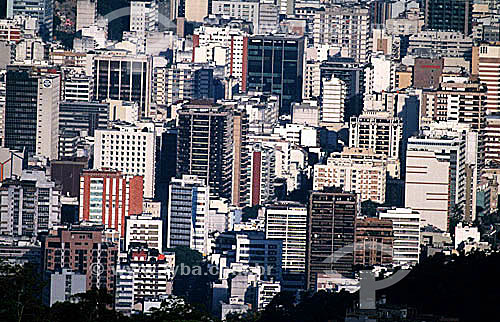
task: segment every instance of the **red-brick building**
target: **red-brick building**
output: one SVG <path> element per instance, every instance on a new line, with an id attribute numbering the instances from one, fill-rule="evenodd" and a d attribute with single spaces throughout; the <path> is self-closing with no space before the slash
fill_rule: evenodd
<path id="1" fill-rule="evenodd" d="M 50 231 L 42 245 L 43 249 L 42 252 L 44 259 L 43 266 L 45 271 L 57 271 L 61 269 L 66 268 L 86 275 L 87 283 L 87 290 L 94 288 L 105 288 L 109 291 L 113 292 L 115 286 L 114 273 L 118 252 L 118 245 L 116 244 L 103 241 L 104 233 L 104 226 L 73 226 L 69 228 L 62 228 Z"/>

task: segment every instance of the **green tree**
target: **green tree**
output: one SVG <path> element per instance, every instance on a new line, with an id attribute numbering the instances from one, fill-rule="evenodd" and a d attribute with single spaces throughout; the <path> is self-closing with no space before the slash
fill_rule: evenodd
<path id="1" fill-rule="evenodd" d="M 34 266 L 27 264 L 23 266 L 19 265 L 11 265 L 2 261 L 0 264 L 0 295 L 0 321 L 8 322 L 13 321 L 17 322 L 26 321 L 34 322 L 41 321 L 46 321 L 45 316 L 46 309 L 42 304 L 42 294 L 44 286 L 43 280 L 36 270 Z"/>

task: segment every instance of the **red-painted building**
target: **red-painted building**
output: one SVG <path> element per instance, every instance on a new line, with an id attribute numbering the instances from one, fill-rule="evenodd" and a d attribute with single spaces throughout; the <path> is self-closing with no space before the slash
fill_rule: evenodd
<path id="1" fill-rule="evenodd" d="M 125 235 L 125 218 L 130 215 L 137 215 L 142 213 L 143 207 L 143 194 L 144 180 L 142 176 L 123 175 L 120 171 L 112 170 L 85 170 L 80 177 L 80 209 L 79 214 L 80 220 L 104 225 L 105 227 L 114 229 L 120 233 L 123 238 Z"/>

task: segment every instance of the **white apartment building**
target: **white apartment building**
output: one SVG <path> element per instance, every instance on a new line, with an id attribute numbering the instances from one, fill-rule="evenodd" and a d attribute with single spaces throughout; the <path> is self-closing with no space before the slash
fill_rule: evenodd
<path id="1" fill-rule="evenodd" d="M 89 102 L 93 101 L 94 81 L 92 76 L 88 76 L 83 73 L 70 73 L 65 75 L 63 85 L 63 100 L 68 101 L 82 101 Z"/>
<path id="2" fill-rule="evenodd" d="M 303 100 L 302 103 L 292 103 L 292 123 L 294 124 L 310 126 L 315 127 L 319 127 L 319 108 L 317 100 Z"/>
<path id="3" fill-rule="evenodd" d="M 470 241 L 478 243 L 480 242 L 480 233 L 477 227 L 463 226 L 462 222 L 459 222 L 455 228 L 455 249 L 459 249 L 458 248 L 462 242 L 466 242 Z"/>
<path id="4" fill-rule="evenodd" d="M 155 174 L 155 159 L 156 139 L 154 131 L 134 125 L 125 124 L 115 125 L 113 129 L 105 130 L 95 130 L 94 160 L 94 167 L 97 169 L 115 169 L 120 171 L 125 174 L 136 175 L 142 175 L 144 178 L 144 198 L 151 198 L 154 196 Z"/>
<path id="5" fill-rule="evenodd" d="M 328 44 L 346 52 L 349 57 L 353 58 L 356 62 L 367 63 L 369 56 L 371 43 L 370 42 L 370 13 L 368 9 L 358 5 L 342 4 L 344 5 L 333 5 L 322 10 L 317 10 L 314 19 L 314 44 Z"/>
<path id="6" fill-rule="evenodd" d="M 416 19 L 411 20 L 406 18 L 394 18 L 386 20 L 386 31 L 389 35 L 400 36 L 407 36 L 417 34 L 422 30 L 423 20 L 422 22 Z"/>
<path id="7" fill-rule="evenodd" d="M 134 297 L 134 273 L 126 261 L 123 263 L 117 263 L 116 267 L 114 308 L 117 311 L 121 312 L 125 314 L 129 314 L 133 311 L 135 302 Z"/>
<path id="8" fill-rule="evenodd" d="M 393 232 L 394 236 L 393 249 L 393 263 L 397 265 L 413 265 L 418 264 L 420 252 L 420 214 L 416 211 L 409 208 L 395 208 L 387 209 L 380 209 L 378 213 L 379 219 L 391 220 L 393 224 Z"/>
<path id="9" fill-rule="evenodd" d="M 117 274 L 115 292 L 115 302 L 118 310 L 124 312 L 130 313 L 134 305 L 142 300 L 149 298 L 156 298 L 162 295 L 171 294 L 175 268 L 175 253 L 163 253 L 150 249 L 137 247 L 129 250 L 128 253 L 123 253 L 119 255 L 119 262 L 117 265 Z"/>
<path id="10" fill-rule="evenodd" d="M 365 92 L 366 94 L 387 92 L 392 90 L 395 88 L 396 70 L 396 66 L 390 56 L 380 55 L 376 56 L 371 56 L 371 66 L 365 69 Z"/>
<path id="11" fill-rule="evenodd" d="M 473 41 L 471 37 L 465 36 L 461 33 L 456 31 L 422 31 L 417 34 L 411 35 L 409 38 L 409 42 L 408 53 L 417 55 L 424 54 L 440 57 L 456 57 L 461 58 L 466 57 L 470 58 L 472 54 L 472 49 Z"/>
<path id="12" fill-rule="evenodd" d="M 261 310 L 265 308 L 271 302 L 275 295 L 281 292 L 281 285 L 279 281 L 257 281 L 257 289 L 256 300 L 257 309 Z"/>
<path id="13" fill-rule="evenodd" d="M 157 5 L 156 0 L 142 0 L 140 1 L 130 1 L 130 31 L 134 31 L 142 34 L 148 32 L 156 31 L 158 27 L 159 14 Z"/>
<path id="14" fill-rule="evenodd" d="M 357 148 L 349 148 L 345 147 L 343 152 L 335 152 L 331 154 L 327 161 L 327 165 L 319 164 L 314 165 L 313 191 L 322 190 L 327 187 L 343 187 L 345 191 L 354 192 L 360 195 L 360 201 L 370 200 L 374 202 L 381 203 L 385 203 L 387 168 L 387 157 L 382 154 L 376 154 L 373 150 Z"/>
<path id="15" fill-rule="evenodd" d="M 5 133 L 5 115 L 6 93 L 6 72 L 5 70 L 0 72 L 0 147 L 3 147 L 4 143 Z"/>
<path id="16" fill-rule="evenodd" d="M 225 66 L 225 77 L 234 77 L 239 80 L 240 89 L 244 91 L 243 70 L 245 64 L 243 51 L 248 35 L 240 29 L 238 24 L 230 23 L 225 27 L 213 26 L 201 26 L 194 31 L 193 38 L 194 63 L 208 63 L 213 62 L 217 66 Z M 245 4 L 248 2 L 237 2 L 241 4 Z"/>
<path id="17" fill-rule="evenodd" d="M 60 75 L 56 74 L 47 74 L 38 79 L 37 114 L 36 154 L 46 157 L 51 160 L 58 159 L 59 147 L 59 111 L 61 84 L 60 83 Z"/>
<path id="18" fill-rule="evenodd" d="M 371 149 L 378 153 L 385 154 L 388 159 L 399 159 L 400 145 L 402 137 L 402 129 L 403 125 L 401 119 L 397 117 L 393 117 L 390 112 L 378 112 L 371 114 L 363 114 L 357 117 L 355 116 L 350 118 L 349 133 L 349 146 L 358 148 Z"/>
<path id="19" fill-rule="evenodd" d="M 320 115 L 321 125 L 326 124 L 325 125 L 333 123 L 340 124 L 344 122 L 344 114 L 346 94 L 347 92 L 346 84 L 341 80 L 332 76 L 329 80 L 324 79 L 322 83 L 321 104 Z"/>
<path id="20" fill-rule="evenodd" d="M 209 189 L 203 179 L 199 179 L 197 176 L 183 175 L 181 179 L 172 179 L 169 188 L 169 199 L 168 203 L 166 247 L 171 248 L 178 246 L 186 246 L 198 251 L 203 254 L 208 254 L 208 217 L 210 204 Z"/>
<path id="21" fill-rule="evenodd" d="M 282 268 L 285 273 L 301 273 L 305 272 L 306 245 L 307 241 L 307 208 L 303 204 L 292 202 L 279 202 L 265 207 L 266 222 L 265 227 L 266 239 L 277 239 L 283 241 L 282 258 Z"/>
<path id="22" fill-rule="evenodd" d="M 61 222 L 61 191 L 55 183 L 48 178 L 44 171 L 27 170 L 23 170 L 19 179 L 7 180 L 3 180 L 0 192 L 0 235 L 9 236 L 25 236 L 30 237 L 45 233 L 52 229 Z"/>
<path id="23" fill-rule="evenodd" d="M 125 246 L 127 251 L 129 248 L 131 243 L 146 243 L 149 249 L 158 249 L 161 253 L 163 244 L 162 245 L 163 236 L 162 232 L 163 222 L 160 217 L 154 217 L 149 214 L 144 214 L 140 215 L 132 215 L 126 219 L 126 225 Z"/>
<path id="24" fill-rule="evenodd" d="M 279 110 L 279 97 L 274 95 L 264 94 L 260 92 L 247 92 L 249 93 L 236 95 L 230 100 L 225 100 L 221 102 L 223 105 L 234 106 L 234 108 L 240 108 L 245 111 L 248 122 L 249 133 L 258 135 L 267 134 L 271 134 L 278 124 Z"/>
<path id="25" fill-rule="evenodd" d="M 232 18 L 244 20 L 252 23 L 254 27 L 254 30 L 258 30 L 259 26 L 259 9 L 260 1 L 242 1 L 220 0 L 213 0 L 212 3 L 212 14 L 218 14 Z"/>
<path id="26" fill-rule="evenodd" d="M 321 80 L 321 68 L 320 70 L 321 62 L 314 60 L 307 60 L 304 65 L 304 74 L 302 94 L 302 99 L 313 99 L 320 96 L 321 92 L 321 86 L 320 88 Z"/>

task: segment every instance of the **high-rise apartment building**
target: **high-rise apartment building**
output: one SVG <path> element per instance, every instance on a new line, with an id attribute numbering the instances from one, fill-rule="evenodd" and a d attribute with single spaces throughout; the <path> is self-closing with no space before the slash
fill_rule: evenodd
<path id="1" fill-rule="evenodd" d="M 425 25 L 428 30 L 457 31 L 467 35 L 471 34 L 472 30 L 472 22 L 473 0 L 426 0 L 424 5 L 425 15 Z"/>
<path id="2" fill-rule="evenodd" d="M 342 5 L 335 4 L 317 11 L 314 18 L 314 44 L 327 44 L 346 52 L 347 56 L 359 63 L 368 63 L 370 51 L 370 11 L 362 5 L 345 3 Z"/>
<path id="3" fill-rule="evenodd" d="M 60 224 L 61 216 L 61 192 L 59 187 L 45 175 L 44 171 L 24 170 L 19 178 L 3 180 L 0 189 L 0 234 L 10 236 L 21 236 L 34 237 L 47 232 L 55 226 Z"/>
<path id="4" fill-rule="evenodd" d="M 487 90 L 486 95 L 486 107 L 488 114 L 496 115 L 500 115 L 500 45 L 490 45 L 484 44 L 479 47 L 478 61 L 477 64 L 479 80 L 485 85 Z"/>
<path id="5" fill-rule="evenodd" d="M 148 117 L 150 113 L 152 66 L 151 57 L 139 55 L 135 56 L 121 54 L 117 52 L 111 52 L 107 54 L 102 54 L 94 57 L 94 93 L 96 100 L 101 101 L 108 99 L 120 100 L 138 102 L 141 112 L 141 116 Z"/>
<path id="6" fill-rule="evenodd" d="M 393 257 L 393 244 L 394 240 L 393 231 L 393 223 L 389 220 L 382 220 L 375 218 L 363 218 L 361 219 L 356 219 L 355 241 L 354 256 L 354 261 L 355 265 L 371 266 L 378 265 L 391 265 Z"/>
<path id="7" fill-rule="evenodd" d="M 310 194 L 308 210 L 308 228 L 306 252 L 306 267 L 307 289 L 315 288 L 318 274 L 339 273 L 349 277 L 353 274 L 354 254 L 355 220 L 357 209 L 357 198 L 355 194 L 345 193 L 338 189 L 326 189 L 322 191 L 314 191 Z"/>
<path id="8" fill-rule="evenodd" d="M 204 63 L 213 62 L 218 66 L 225 66 L 224 75 L 227 77 L 235 77 L 239 83 L 239 87 L 242 92 L 246 92 L 247 81 L 246 76 L 247 68 L 248 46 L 248 34 L 239 27 L 239 25 L 232 23 L 224 26 L 201 26 L 194 31 L 193 38 L 193 62 L 198 63 Z M 219 2 L 237 4 L 239 6 L 256 5 L 258 11 L 259 2 L 221 1 Z M 233 13 L 249 13 L 243 9 L 232 10 Z M 214 2 L 214 8 L 220 6 Z"/>
<path id="9" fill-rule="evenodd" d="M 171 248 L 179 246 L 186 246 L 198 251 L 203 254 L 208 254 L 208 222 L 210 193 L 210 189 L 204 180 L 195 176 L 183 175 L 181 179 L 172 179 L 169 189 L 167 220 L 166 247 Z"/>
<path id="10" fill-rule="evenodd" d="M 94 169 L 112 169 L 117 170 L 126 175 L 136 175 L 143 176 L 144 180 L 144 198 L 151 198 L 154 196 L 156 153 L 156 136 L 152 129 L 128 124 L 119 124 L 108 130 L 95 130 L 94 160 Z"/>
<path id="11" fill-rule="evenodd" d="M 212 252 L 226 258 L 228 267 L 232 263 L 237 263 L 252 266 L 260 266 L 261 272 L 265 280 L 272 278 L 276 281 L 282 280 L 282 249 L 283 241 L 278 239 L 269 239 L 265 237 L 265 233 L 261 231 L 228 231 L 220 234 L 215 240 L 215 245 Z"/>
<path id="12" fill-rule="evenodd" d="M 266 217 L 266 224 L 265 229 L 266 235 L 266 239 L 277 239 L 283 241 L 282 252 L 282 268 L 284 274 L 297 274 L 306 272 L 305 271 L 307 232 L 307 206 L 294 202 L 276 202 L 265 207 Z"/>
<path id="13" fill-rule="evenodd" d="M 77 32 L 81 30 L 94 24 L 96 20 L 97 8 L 97 0 L 77 0 L 76 15 L 76 30 Z"/>
<path id="14" fill-rule="evenodd" d="M 80 273 L 76 273 L 67 269 L 63 269 L 61 270 L 46 274 L 47 276 L 47 281 L 48 285 L 44 288 L 43 299 L 45 305 L 50 306 L 58 302 L 65 302 L 70 301 L 72 296 L 83 293 L 87 291 L 86 275 Z"/>
<path id="15" fill-rule="evenodd" d="M 7 71 L 6 82 L 5 125 L 5 147 L 21 151 L 26 148 L 29 155 L 37 154 L 52 159 L 58 159 L 59 128 L 60 76 L 48 69 L 29 66 L 9 66 Z"/>
<path id="16" fill-rule="evenodd" d="M 379 203 L 385 203 L 387 168 L 387 157 L 382 154 L 377 154 L 372 150 L 357 148 L 344 148 L 343 152 L 335 152 L 331 154 L 327 161 L 327 165 L 319 164 L 314 165 L 313 190 L 321 190 L 328 187 L 342 187 L 347 191 L 359 194 L 361 201 L 370 200 Z"/>
<path id="17" fill-rule="evenodd" d="M 6 90 L 6 72 L 5 70 L 1 72 L 0 73 L 0 146 L 2 147 L 4 146 L 5 130 L 5 112 Z"/>
<path id="18" fill-rule="evenodd" d="M 156 101 L 162 104 L 171 105 L 181 101 L 194 99 L 213 100 L 214 98 L 214 79 L 213 74 L 214 70 L 207 65 L 190 63 L 179 64 L 173 65 L 165 69 L 164 74 L 164 83 L 159 83 L 155 84 L 155 93 L 158 98 Z"/>
<path id="19" fill-rule="evenodd" d="M 275 94 L 280 96 L 280 114 L 289 114 L 293 102 L 301 101 L 302 97 L 303 66 L 304 48 L 304 37 L 279 35 L 259 35 L 248 38 L 248 74 L 243 73 L 243 77 L 247 77 L 247 90 L 251 91 Z"/>
<path id="20" fill-rule="evenodd" d="M 126 218 L 125 247 L 128 251 L 133 243 L 145 243 L 149 249 L 156 249 L 161 252 L 163 249 L 163 220 L 159 217 L 155 217 L 151 214 L 145 213 L 141 215 L 132 215 Z"/>
<path id="21" fill-rule="evenodd" d="M 129 313 L 134 309 L 134 304 L 139 303 L 146 299 L 157 298 L 161 295 L 171 294 L 173 282 L 175 266 L 175 253 L 162 253 L 155 249 L 151 249 L 140 246 L 135 246 L 126 253 L 120 254 L 118 261 L 116 279 L 115 304 L 117 310 Z"/>
<path id="22" fill-rule="evenodd" d="M 88 76 L 84 73 L 75 73 L 69 72 L 64 75 L 64 80 L 62 85 L 63 89 L 63 95 L 62 96 L 64 101 L 84 101 L 89 102 L 93 101 L 94 97 L 94 80 L 92 76 Z"/>
<path id="23" fill-rule="evenodd" d="M 246 1 L 230 0 L 212 0 L 212 14 L 218 14 L 236 19 L 240 19 L 246 21 L 251 22 L 255 31 L 259 30 L 259 9 L 260 2 L 255 0 Z"/>
<path id="24" fill-rule="evenodd" d="M 264 146 L 259 143 L 254 143 L 250 149 L 251 173 L 251 189 L 250 193 L 251 201 L 251 206 L 262 205 L 275 199 L 274 182 L 275 184 L 275 150 L 271 147 Z"/>
<path id="25" fill-rule="evenodd" d="M 36 18 L 37 22 L 38 31 L 41 37 L 45 40 L 51 39 L 53 32 L 53 0 L 37 0 L 33 1 L 21 0 L 7 0 L 7 7 L 6 18 L 12 18 L 15 16 L 20 16 Z"/>
<path id="26" fill-rule="evenodd" d="M 349 146 L 352 147 L 375 150 L 374 151 L 379 154 L 385 154 L 388 159 L 399 159 L 400 147 L 402 136 L 402 122 L 400 118 L 391 116 L 389 112 L 377 112 L 379 113 L 367 114 L 363 114 L 358 117 L 351 117 L 349 127 Z"/>
<path id="27" fill-rule="evenodd" d="M 345 103 L 347 91 L 346 84 L 341 80 L 333 76 L 329 79 L 323 79 L 321 83 L 321 93 L 320 124 L 324 126 L 344 124 L 344 117 Z"/>
<path id="28" fill-rule="evenodd" d="M 85 221 L 100 225 L 104 225 L 106 228 L 115 230 L 120 233 L 120 237 L 125 237 L 125 220 L 126 216 L 142 214 L 143 192 L 143 177 L 139 176 L 125 175 L 119 171 L 107 170 L 84 170 L 81 175 L 80 180 L 80 189 L 79 220 Z"/>
<path id="29" fill-rule="evenodd" d="M 140 33 L 150 32 L 158 30 L 159 13 L 156 0 L 144 0 L 138 1 L 132 0 L 134 1 L 130 1 L 130 31 L 134 31 Z"/>
<path id="30" fill-rule="evenodd" d="M 486 89 L 484 85 L 477 83 L 472 83 L 468 82 L 443 82 L 437 90 L 427 90 L 423 92 L 422 102 L 420 108 L 421 122 L 453 122 L 470 125 L 470 128 L 478 133 L 477 152 L 478 169 L 483 169 L 485 162 L 485 145 L 487 140 L 486 129 L 487 118 L 486 117 Z M 488 140 L 490 146 L 493 141 Z"/>
<path id="31" fill-rule="evenodd" d="M 486 117 L 486 125 L 484 142 L 485 146 L 484 152 L 486 163 L 500 163 L 500 115 L 492 115 Z"/>
<path id="32" fill-rule="evenodd" d="M 233 117 L 233 164 L 232 187 L 232 204 L 239 206 L 249 205 L 251 200 L 250 195 L 250 182 L 251 178 L 250 167 L 250 152 L 248 140 L 249 128 L 248 116 L 244 110 L 235 110 Z"/>
<path id="33" fill-rule="evenodd" d="M 345 117 L 349 118 L 353 115 L 359 115 L 363 107 L 363 97 L 365 90 L 365 71 L 363 65 L 355 62 L 352 58 L 335 57 L 321 63 L 308 61 L 306 64 L 304 75 L 303 98 L 318 98 L 321 94 L 321 82 L 335 77 L 343 81 L 346 86 L 346 91 L 345 106 L 351 107 L 343 112 Z"/>
<path id="34" fill-rule="evenodd" d="M 479 132 L 483 131 L 485 126 L 486 106 L 486 87 L 480 83 L 464 82 L 449 82 L 441 82 L 439 89 L 433 90 L 427 90 L 423 91 L 423 97 L 420 109 L 422 118 L 426 118 L 430 121 L 443 122 L 454 122 L 470 124 L 471 128 Z"/>
<path id="35" fill-rule="evenodd" d="M 193 103 L 186 105 L 180 110 L 177 111 L 178 117 L 177 158 L 177 176 L 179 177 L 185 174 L 195 175 L 211 187 L 211 192 L 227 199 L 231 199 L 233 153 L 233 114 L 231 110 L 223 106 L 219 106 Z"/>
<path id="36" fill-rule="evenodd" d="M 409 208 L 393 208 L 391 209 L 379 209 L 378 215 L 379 219 L 392 221 L 392 229 L 394 238 L 393 245 L 393 263 L 397 265 L 413 265 L 419 263 L 420 247 L 420 213 Z"/>
<path id="37" fill-rule="evenodd" d="M 468 61 L 471 61 L 472 53 L 473 39 L 459 32 L 453 31 L 420 31 L 419 33 L 409 36 L 408 48 L 407 49 L 408 54 L 412 54 L 418 57 L 434 57 L 439 58 L 443 57 L 464 58 Z"/>
<path id="38" fill-rule="evenodd" d="M 262 2 L 259 6 L 259 24 L 257 29 L 259 34 L 271 34 L 277 31 L 279 26 L 279 6 L 272 2 Z"/>
<path id="39" fill-rule="evenodd" d="M 449 228 L 449 221 L 452 215 L 461 209 L 464 209 L 466 196 L 466 144 L 467 138 L 465 133 L 453 133 L 453 130 L 435 131 L 431 130 L 420 136 L 409 138 L 406 155 L 405 206 L 420 212 L 422 225 L 432 225 L 446 232 Z"/>
<path id="40" fill-rule="evenodd" d="M 115 287 L 115 275 L 114 273 L 119 249 L 118 245 L 104 241 L 104 236 L 103 227 L 79 226 L 76 225 L 69 228 L 59 228 L 56 230 L 51 230 L 42 245 L 44 257 L 43 269 L 50 271 L 58 271 L 62 269 L 69 269 L 86 276 L 86 289 L 89 290 L 95 288 L 106 288 L 109 292 L 113 292 Z"/>

